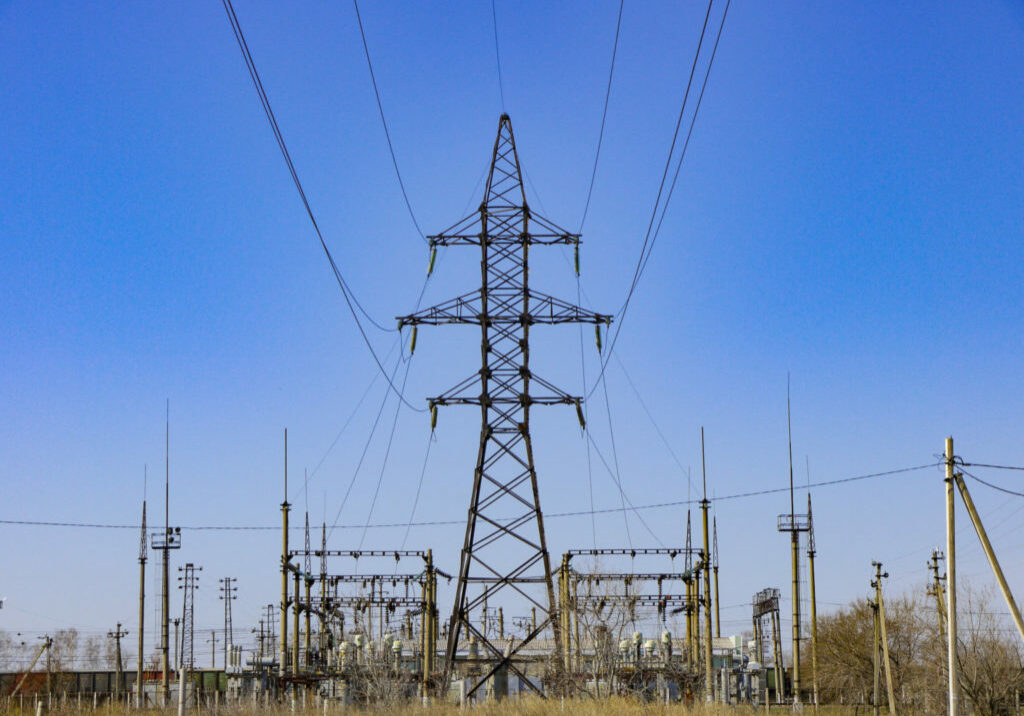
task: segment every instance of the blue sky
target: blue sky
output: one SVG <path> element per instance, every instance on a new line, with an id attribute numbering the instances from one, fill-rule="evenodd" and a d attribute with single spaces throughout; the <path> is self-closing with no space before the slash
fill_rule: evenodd
<path id="1" fill-rule="evenodd" d="M 706 426 L 709 490 L 722 496 L 787 484 L 785 377 L 791 375 L 797 480 L 828 480 L 930 463 L 950 433 L 967 461 L 1022 465 L 1022 207 L 1024 203 L 1024 6 L 1015 2 L 912 4 L 754 3 L 736 0 L 731 7 L 708 88 L 663 229 L 625 320 L 616 353 L 681 463 L 700 471 L 699 429 Z M 385 392 L 378 379 L 333 449 L 328 449 L 376 374 L 281 161 L 220 3 L 82 5 L 0 2 L 0 235 L 0 322 L 0 466 L 5 494 L 0 519 L 129 524 L 136 523 L 147 464 L 151 514 L 160 511 L 165 399 L 171 400 L 172 522 L 184 525 L 274 525 L 281 497 L 282 431 L 288 426 L 292 485 L 315 469 L 307 494 L 312 521 L 333 523 Z M 404 207 L 381 127 L 352 6 L 323 2 L 298 7 L 239 0 L 235 8 L 324 236 L 358 297 L 383 325 L 413 309 L 429 257 Z M 397 159 L 417 221 L 427 234 L 442 230 L 475 207 L 501 110 L 490 4 L 366 3 L 360 8 Z M 700 3 L 626 3 L 602 151 L 582 251 L 584 303 L 601 312 L 619 312 L 643 240 L 705 9 Z M 618 4 L 496 2 L 504 92 L 535 209 L 570 230 L 579 226 L 595 153 Z M 97 632 L 135 619 L 137 532 L 2 525 L 0 629 L 43 631 L 70 625 Z M 825 603 L 844 603 L 867 590 L 871 559 L 885 562 L 897 590 L 921 583 L 929 550 L 943 540 L 941 471 L 937 469 L 816 490 L 819 594 Z M 774 528 L 789 499 L 778 495 L 718 502 L 724 605 L 745 605 L 755 590 L 788 583 L 787 542 Z M 219 624 L 216 577 L 239 577 L 236 624 L 254 624 L 261 605 L 275 600 L 276 532 L 186 532 L 180 559 L 205 565 L 197 618 L 204 627 Z M 402 409 L 388 466 L 380 470 L 395 408 L 390 401 L 337 524 L 365 525 L 379 476 L 384 475 L 371 522 L 408 522 L 430 431 L 426 416 Z M 687 499 L 687 479 L 649 421 L 616 360 L 606 373 L 616 445 L 627 497 L 636 505 Z M 542 503 L 550 512 L 589 508 L 614 508 L 620 495 L 598 462 L 588 481 L 585 447 L 571 410 L 553 408 L 535 416 Z M 441 414 L 415 519 L 464 519 L 478 427 L 476 412 L 449 408 Z M 406 392 L 417 407 L 477 368 L 473 330 L 422 329 Z M 1024 502 L 972 485 L 984 517 L 1001 525 L 993 538 L 1018 593 L 1024 588 L 1024 545 L 1014 517 Z M 534 367 L 573 393 L 581 390 L 578 333 L 568 328 L 534 332 Z M 443 251 L 423 301 L 432 303 L 473 288 L 476 258 L 469 250 Z M 633 543 L 681 543 L 685 513 L 678 508 L 643 511 L 653 536 L 630 515 Z M 571 299 L 576 292 L 566 255 L 538 249 L 532 255 L 535 285 Z M 462 526 L 413 527 L 408 546 L 433 547 L 443 567 L 456 568 Z M 594 543 L 589 516 L 549 520 L 552 552 Z M 599 390 L 591 407 L 593 440 L 610 457 L 610 435 Z M 601 545 L 627 542 L 621 514 L 596 519 Z M 370 529 L 365 546 L 394 547 L 404 529 Z M 972 545 L 960 571 L 989 580 Z M 368 333 L 382 357 L 395 345 L 395 333 Z M 750 621 L 746 605 L 722 613 L 738 631 Z M 989 472 L 983 476 L 1020 491 L 1019 473 Z M 584 332 L 589 383 L 597 373 L 593 338 Z M 339 545 L 358 543 L 362 530 L 338 529 Z"/>

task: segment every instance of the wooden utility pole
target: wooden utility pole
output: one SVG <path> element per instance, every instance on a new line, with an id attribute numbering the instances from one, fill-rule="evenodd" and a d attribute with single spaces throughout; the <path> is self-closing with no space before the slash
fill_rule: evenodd
<path id="1" fill-rule="evenodd" d="M 945 484 L 946 508 L 947 601 L 947 665 L 948 687 L 948 716 L 958 716 L 957 631 L 956 596 L 955 510 L 954 459 L 953 438 L 947 436 L 945 446 L 946 467 Z"/>

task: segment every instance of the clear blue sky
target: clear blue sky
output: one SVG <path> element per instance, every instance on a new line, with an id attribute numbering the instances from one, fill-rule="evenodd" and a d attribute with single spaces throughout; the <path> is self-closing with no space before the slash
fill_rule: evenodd
<path id="1" fill-rule="evenodd" d="M 761 3 L 735 0 L 668 215 L 615 350 L 679 460 L 700 475 L 699 426 L 706 426 L 709 490 L 720 496 L 786 485 L 785 375 L 792 374 L 793 444 L 798 481 L 835 479 L 932 462 L 950 433 L 968 461 L 1022 465 L 1024 305 L 1024 5 L 1018 3 Z M 0 286 L 0 474 L 4 491 L 0 519 L 136 524 L 147 464 L 151 515 L 161 512 L 165 399 L 171 399 L 172 524 L 274 526 L 281 500 L 282 430 L 289 427 L 292 500 L 302 511 L 308 498 L 296 489 L 308 469 L 311 520 L 334 522 L 385 391 L 378 379 L 333 450 L 328 450 L 375 374 L 275 146 L 219 1 L 169 5 L 0 2 Z M 236 10 L 317 218 L 342 270 L 368 311 L 387 326 L 414 307 L 428 255 L 404 207 L 380 123 L 353 9 L 346 3 L 293 5 L 238 0 Z M 475 206 L 501 110 L 490 3 L 364 3 L 363 21 L 397 158 L 416 218 L 427 233 L 443 230 Z M 603 148 L 582 248 L 584 303 L 606 313 L 620 310 L 649 218 L 704 12 L 700 3 L 626 3 Z M 568 229 L 579 227 L 595 152 L 618 4 L 496 2 L 504 91 L 535 209 Z M 2 525 L 0 629 L 45 631 L 66 626 L 104 632 L 119 620 L 135 628 L 137 531 Z M 897 591 L 922 582 L 929 550 L 943 540 L 941 471 L 937 468 L 815 491 L 822 609 L 865 593 L 872 559 L 884 561 Z M 219 626 L 218 576 L 239 578 L 235 623 L 246 630 L 275 594 L 277 532 L 186 532 L 179 559 L 204 565 L 197 626 Z M 757 589 L 788 584 L 787 542 L 774 527 L 789 498 L 779 495 L 718 502 L 724 606 L 745 605 Z M 427 416 L 402 409 L 388 466 L 380 470 L 395 405 L 390 401 L 337 524 L 364 525 L 382 473 L 373 522 L 408 522 L 430 431 Z M 606 374 L 618 457 L 628 497 L 636 506 L 688 498 L 687 477 L 660 439 L 615 360 Z M 588 481 L 584 444 L 570 408 L 534 414 L 542 503 L 551 512 L 590 508 L 615 508 L 620 496 L 598 460 Z M 442 411 L 416 520 L 464 520 L 478 431 L 475 410 Z M 477 368 L 473 329 L 422 329 L 406 389 L 417 407 Z M 971 484 L 1017 592 L 1024 593 L 1023 501 Z M 534 367 L 573 393 L 581 391 L 578 333 L 566 328 L 534 331 Z M 429 304 L 473 288 L 476 258 L 468 249 L 443 252 L 423 300 Z M 569 264 L 557 248 L 532 252 L 535 285 L 570 299 L 576 295 Z M 642 512 L 654 535 L 629 516 L 634 544 L 681 543 L 685 513 L 675 508 Z M 443 568 L 456 569 L 463 527 L 413 527 L 407 546 L 433 547 Z M 594 544 L 590 517 L 549 519 L 552 552 Z M 626 544 L 623 517 L 610 513 L 596 519 L 599 545 Z M 593 438 L 610 460 L 610 435 L 599 390 L 591 407 Z M 403 541 L 403 529 L 369 529 L 364 546 L 389 547 Z M 727 632 L 747 628 L 748 606 L 723 611 Z M 960 571 L 989 579 L 973 543 Z M 989 472 L 983 476 L 1020 491 L 1021 473 Z M 396 334 L 370 330 L 374 347 L 387 356 Z M 336 529 L 337 546 L 358 545 L 363 530 Z M 597 372 L 592 334 L 584 332 L 589 382 Z"/>

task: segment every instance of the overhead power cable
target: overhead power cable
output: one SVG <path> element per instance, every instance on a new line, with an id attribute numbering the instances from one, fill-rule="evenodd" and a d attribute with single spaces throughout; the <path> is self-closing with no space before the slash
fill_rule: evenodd
<path id="1" fill-rule="evenodd" d="M 961 470 L 962 473 L 973 479 L 983 485 L 990 488 L 1009 495 L 1020 497 L 1024 497 L 1024 492 L 1014 491 L 986 481 L 970 473 L 965 470 Z"/>
<path id="2" fill-rule="evenodd" d="M 405 204 L 411 219 L 421 240 L 428 242 L 415 216 L 399 169 L 388 126 L 384 113 L 378 87 L 375 76 L 357 0 L 353 0 L 354 7 L 364 50 L 380 117 L 392 162 Z"/>
<path id="3" fill-rule="evenodd" d="M 995 469 L 1019 471 L 1024 471 L 1024 467 L 1018 466 L 1012 466 L 989 464 L 965 462 L 961 465 L 965 466 L 986 468 Z"/>
<path id="4" fill-rule="evenodd" d="M 124 524 L 0 519 L 0 525 L 11 525 L 52 527 L 139 530 L 139 524 Z M 919 471 L 944 465 L 943 461 L 909 467 L 807 484 L 805 488 L 825 487 Z M 271 531 L 280 530 L 280 526 L 238 526 L 216 525 L 181 526 L 182 530 L 203 531 Z M 465 525 L 464 519 L 425 521 L 409 523 L 403 522 L 370 524 L 369 528 L 403 528 L 407 527 Z M 735 500 L 772 494 L 788 493 L 790 488 L 786 486 L 738 493 L 713 498 L 712 502 Z M 629 505 L 625 508 L 633 512 L 698 504 L 700 500 L 689 499 L 639 505 Z M 621 506 L 601 509 L 544 513 L 546 518 L 561 518 L 614 513 L 622 511 Z M 364 529 L 366 524 L 336 524 L 337 529 Z M 304 529 L 300 526 L 293 526 L 294 531 Z"/>
<path id="5" fill-rule="evenodd" d="M 375 321 L 361 305 L 340 271 L 327 245 L 310 205 L 279 127 L 233 7 L 231 0 L 222 0 L 240 50 L 266 116 L 295 186 L 346 303 L 364 342 L 378 368 L 387 381 L 390 388 L 407 406 L 418 412 L 427 412 L 422 408 L 417 408 L 410 404 L 393 383 L 371 343 L 357 312 L 361 312 L 375 327 L 388 333 L 397 330 L 392 328 L 386 328 Z"/>
<path id="6" fill-rule="evenodd" d="M 654 227 L 660 211 L 663 217 L 672 193 L 665 194 L 665 188 L 688 103 L 714 0 L 709 0 L 706 12 L 683 98 L 651 215 L 629 290 L 617 317 L 615 331 L 610 340 L 606 358 L 602 361 L 599 377 L 604 374 L 622 330 L 624 320 L 645 266 L 660 232 L 660 222 Z M 715 45 L 716 50 L 724 25 L 729 2 L 723 14 L 719 28 Z M 713 53 L 706 69 L 704 84 L 706 86 L 714 58 Z M 597 390 L 597 381 L 586 394 L 588 398 Z M 676 176 L 684 154 L 680 153 Z M 691 130 L 696 118 L 695 110 L 691 123 Z M 661 200 L 665 195 L 664 204 Z M 675 181 L 671 183 L 674 188 Z"/>
<path id="7" fill-rule="evenodd" d="M 578 233 L 582 233 L 591 201 L 603 139 L 609 103 L 620 31 L 624 4 L 624 0 L 620 0 L 615 34 L 608 78 L 596 151 L 584 209 Z"/>
<path id="8" fill-rule="evenodd" d="M 500 49 L 499 42 L 495 0 L 491 0 L 491 4 L 496 57 L 498 81 L 502 111 L 504 114 L 506 110 L 503 84 Z"/>

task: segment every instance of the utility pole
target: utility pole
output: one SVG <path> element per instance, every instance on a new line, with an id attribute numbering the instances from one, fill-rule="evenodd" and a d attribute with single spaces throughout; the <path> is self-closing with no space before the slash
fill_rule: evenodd
<path id="1" fill-rule="evenodd" d="M 143 708 L 145 699 L 144 686 L 144 664 L 145 590 L 145 567 L 148 556 L 148 551 L 146 517 L 146 500 L 144 496 L 142 511 L 141 533 L 139 551 L 140 576 L 139 599 L 138 632 L 138 649 L 136 683 L 136 709 Z M 146 469 L 144 466 L 144 482 Z"/>
<path id="2" fill-rule="evenodd" d="M 928 590 L 928 595 L 936 597 L 936 602 L 938 622 L 937 625 L 941 641 L 946 642 L 945 608 L 944 585 L 945 577 L 939 575 L 939 564 L 944 558 L 943 552 L 935 548 L 928 563 L 928 568 L 932 573 L 933 581 Z"/>
<path id="3" fill-rule="evenodd" d="M 947 437 L 945 444 L 946 470 L 945 483 L 946 505 L 946 544 L 947 566 L 947 656 L 948 695 L 948 716 L 958 716 L 958 699 L 957 644 L 956 584 L 955 521 L 954 462 L 953 437 Z"/>
<path id="4" fill-rule="evenodd" d="M 704 430 L 701 426 L 702 473 L 703 489 L 703 497 L 700 503 L 702 514 L 703 552 L 704 609 L 705 633 L 704 645 L 705 687 L 706 701 L 710 704 L 714 699 L 714 680 L 712 670 L 712 636 L 710 577 L 711 571 L 709 541 L 709 514 L 710 502 L 707 498 L 706 483 L 706 471 Z"/>
<path id="5" fill-rule="evenodd" d="M 1022 640 L 1024 640 L 1024 621 L 988 537 L 962 475 L 958 473 L 955 477 L 956 484 L 990 565 L 999 587 Z"/>
<path id="6" fill-rule="evenodd" d="M 129 634 L 127 631 L 122 631 L 120 622 L 117 622 L 116 629 L 112 632 L 108 632 L 107 637 L 115 640 L 115 666 L 116 670 L 115 683 L 115 701 L 120 700 L 121 691 L 123 684 L 122 653 L 121 648 L 121 639 Z"/>
<path id="7" fill-rule="evenodd" d="M 290 566 L 288 550 L 288 519 L 290 506 L 288 502 L 287 474 L 288 468 L 287 427 L 284 431 L 284 499 L 281 504 L 282 520 L 282 540 L 281 577 L 280 628 L 281 639 L 278 674 L 282 679 L 287 675 L 288 653 L 287 645 L 288 611 L 289 602 L 288 595 L 288 571 Z"/>
<path id="8" fill-rule="evenodd" d="M 169 522 L 169 399 L 166 409 L 165 436 L 165 523 L 163 531 L 151 534 L 151 545 L 153 550 L 162 552 L 161 626 L 161 696 L 162 704 L 165 708 L 170 701 L 169 666 L 169 551 L 181 548 L 181 527 L 170 527 Z"/>
<path id="9" fill-rule="evenodd" d="M 312 666 L 311 655 L 311 588 L 314 581 L 311 570 L 312 566 L 311 559 L 312 555 L 310 537 L 308 508 L 305 513 L 304 571 L 303 579 L 305 590 L 304 594 L 305 598 L 304 624 L 305 630 L 304 634 L 305 666 L 308 670 Z"/>
<path id="10" fill-rule="evenodd" d="M 715 634 L 715 638 L 721 638 L 720 623 L 719 579 L 719 556 L 717 534 L 717 518 L 713 517 L 713 541 L 712 564 L 714 583 Z"/>
<path id="11" fill-rule="evenodd" d="M 41 637 L 44 641 L 44 646 L 46 654 L 46 676 L 47 694 L 48 700 L 52 695 L 52 675 L 51 652 L 53 643 L 53 639 L 47 635 L 48 636 Z"/>
<path id="12" fill-rule="evenodd" d="M 181 623 L 181 618 L 177 617 L 172 620 L 174 628 L 174 652 L 173 671 L 176 673 L 179 669 L 182 662 L 181 659 L 181 641 L 179 635 L 179 627 Z"/>
<path id="13" fill-rule="evenodd" d="M 889 710 L 890 716 L 895 716 L 896 712 L 894 689 L 891 670 L 891 662 L 889 654 L 884 606 L 882 591 L 882 578 L 888 578 L 888 573 L 881 572 L 882 564 L 878 562 L 871 562 L 876 569 L 875 578 L 870 584 L 875 590 L 875 600 L 873 607 L 875 614 L 877 640 L 876 645 L 875 689 L 876 697 L 876 714 L 878 707 L 878 678 L 877 655 L 880 650 L 884 663 Z"/>
<path id="14" fill-rule="evenodd" d="M 536 245 L 566 245 L 578 250 L 580 238 L 538 215 L 528 206 L 510 118 L 501 114 L 484 195 L 478 210 L 439 235 L 429 237 L 433 257 L 438 246 L 476 246 L 481 252 L 481 287 L 438 305 L 399 319 L 399 327 L 412 326 L 411 349 L 420 325 L 473 324 L 481 329 L 481 369 L 430 402 L 432 431 L 436 425 L 437 406 L 474 405 L 481 410 L 481 431 L 453 609 L 449 624 L 443 684 L 447 685 L 455 668 L 461 634 L 475 636 L 488 660 L 465 694 L 470 697 L 504 666 L 531 689 L 540 692 L 516 662 L 522 653 L 545 629 L 552 628 L 556 653 L 562 653 L 562 635 L 540 502 L 530 427 L 532 406 L 561 404 L 574 406 L 583 428 L 582 398 L 571 396 L 533 373 L 530 364 L 529 327 L 540 324 L 593 323 L 600 342 L 600 327 L 611 323 L 611 316 L 591 312 L 533 289 L 529 284 L 529 249 Z M 484 592 L 494 597 L 504 589 L 504 594 L 517 593 L 544 612 L 537 629 L 507 648 L 482 634 L 473 617 L 481 605 Z"/>
<path id="15" fill-rule="evenodd" d="M 819 705 L 819 684 L 818 680 L 816 598 L 815 585 L 815 560 L 816 552 L 810 492 L 808 494 L 808 545 L 809 579 L 811 621 L 811 646 L 813 697 L 814 709 L 816 713 Z"/>
<path id="16" fill-rule="evenodd" d="M 215 661 L 216 651 L 217 638 L 215 629 L 210 631 L 211 635 L 207 642 L 211 644 L 211 668 L 216 669 L 216 665 Z M 226 657 L 226 651 L 225 654 L 225 669 L 227 664 Z"/>
<path id="17" fill-rule="evenodd" d="M 237 586 L 232 585 L 236 580 L 234 577 L 226 577 L 219 580 L 221 592 L 219 598 L 224 601 L 224 659 L 225 669 L 227 669 L 228 659 L 228 651 L 233 645 L 232 603 L 237 597 Z"/>

